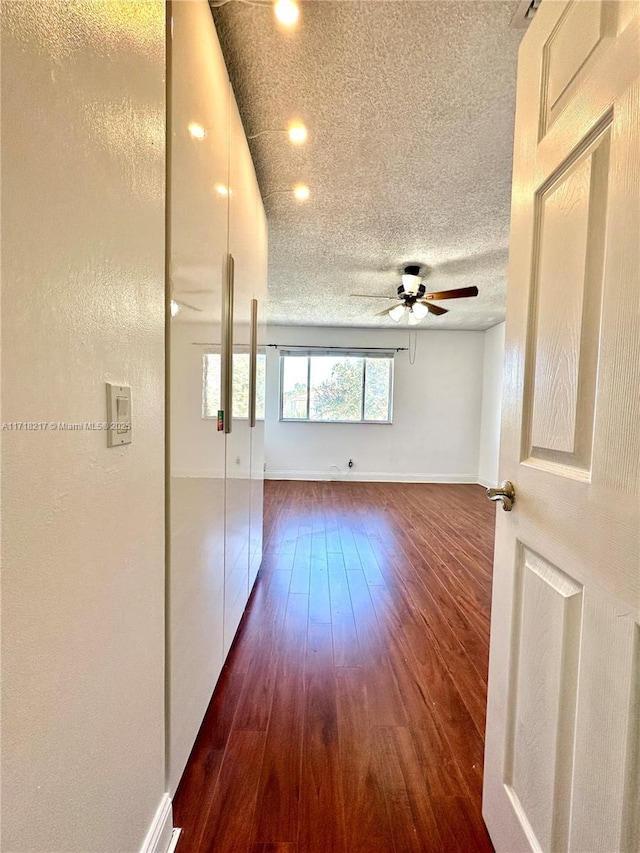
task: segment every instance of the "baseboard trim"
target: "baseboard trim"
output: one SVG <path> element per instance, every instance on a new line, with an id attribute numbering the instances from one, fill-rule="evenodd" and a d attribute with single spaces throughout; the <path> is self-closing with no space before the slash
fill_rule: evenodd
<path id="1" fill-rule="evenodd" d="M 311 471 L 273 470 L 265 472 L 265 479 L 276 480 L 363 482 L 434 483 L 465 484 L 478 484 L 478 474 L 461 475 L 439 474 L 403 474 L 380 472 L 352 472 Z"/>
<path id="2" fill-rule="evenodd" d="M 175 853 L 181 832 L 182 832 L 181 828 L 174 828 L 171 836 L 169 846 L 166 853 Z"/>
<path id="3" fill-rule="evenodd" d="M 146 837 L 140 850 L 140 853 L 168 853 L 177 844 L 177 835 L 174 840 L 172 809 L 172 802 L 168 793 L 164 793 Z"/>
<path id="4" fill-rule="evenodd" d="M 490 480 L 479 476 L 477 480 L 478 484 L 486 488 L 494 488 L 498 485 L 496 481 Z"/>

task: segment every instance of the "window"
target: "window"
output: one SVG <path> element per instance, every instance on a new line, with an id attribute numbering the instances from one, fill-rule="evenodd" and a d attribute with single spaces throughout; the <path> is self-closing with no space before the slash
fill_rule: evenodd
<path id="1" fill-rule="evenodd" d="M 217 418 L 220 405 L 221 355 L 214 353 L 205 353 L 203 357 L 202 418 Z M 249 410 L 249 382 L 250 360 L 249 353 L 234 353 L 233 358 L 233 377 L 232 404 L 233 418 L 240 419 L 247 419 Z M 265 405 L 265 381 L 266 359 L 265 354 L 257 354 L 256 387 L 256 418 L 264 421 Z"/>
<path id="2" fill-rule="evenodd" d="M 340 352 L 316 354 L 301 354 L 289 351 L 281 351 L 281 401 L 280 420 L 323 422 L 392 423 L 393 356 L 390 352 L 383 355 L 364 352 Z"/>

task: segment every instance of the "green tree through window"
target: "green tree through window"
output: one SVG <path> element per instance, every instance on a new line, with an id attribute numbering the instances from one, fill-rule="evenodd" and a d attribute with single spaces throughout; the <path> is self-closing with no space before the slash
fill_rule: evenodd
<path id="1" fill-rule="evenodd" d="M 220 355 L 215 353 L 206 353 L 203 357 L 202 418 L 216 418 L 220 407 Z M 248 353 L 234 353 L 233 358 L 232 402 L 233 418 L 244 419 L 248 418 L 249 408 L 249 379 L 250 361 Z M 265 400 L 266 360 L 265 354 L 258 354 L 256 366 L 256 419 L 264 420 Z"/>
<path id="2" fill-rule="evenodd" d="M 330 367 L 331 373 L 330 377 L 315 384 L 314 379 L 314 372 L 321 373 L 313 369 L 318 364 L 318 359 L 313 359 L 311 365 L 310 414 L 310 420 L 327 420 L 360 421 L 362 413 L 363 358 L 349 358 L 331 359 L 332 363 Z"/>

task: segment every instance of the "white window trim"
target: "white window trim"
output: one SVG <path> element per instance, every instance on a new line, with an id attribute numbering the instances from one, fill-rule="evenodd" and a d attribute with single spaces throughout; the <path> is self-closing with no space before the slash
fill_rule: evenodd
<path id="1" fill-rule="evenodd" d="M 358 350 L 352 348 L 324 350 L 320 348 L 310 349 L 301 348 L 291 349 L 281 348 L 279 354 L 279 421 L 285 423 L 294 423 L 332 425 L 336 424 L 389 426 L 393 424 L 393 409 L 395 370 L 394 351 L 373 351 L 365 349 Z M 307 418 L 287 418 L 283 416 L 284 368 L 284 361 L 287 356 L 307 357 L 307 414 L 310 410 L 310 398 L 311 390 L 310 383 L 311 357 L 355 357 L 364 359 L 362 384 L 361 415 L 360 420 L 322 420 Z M 391 363 L 388 402 L 388 420 L 365 420 L 364 415 L 366 380 L 366 360 L 373 358 L 388 359 Z"/>

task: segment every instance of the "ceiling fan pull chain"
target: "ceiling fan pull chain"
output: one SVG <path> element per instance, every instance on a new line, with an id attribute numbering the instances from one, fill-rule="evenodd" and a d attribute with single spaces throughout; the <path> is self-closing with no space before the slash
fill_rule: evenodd
<path id="1" fill-rule="evenodd" d="M 417 329 L 409 329 L 409 364 L 414 366 L 417 352 Z"/>

